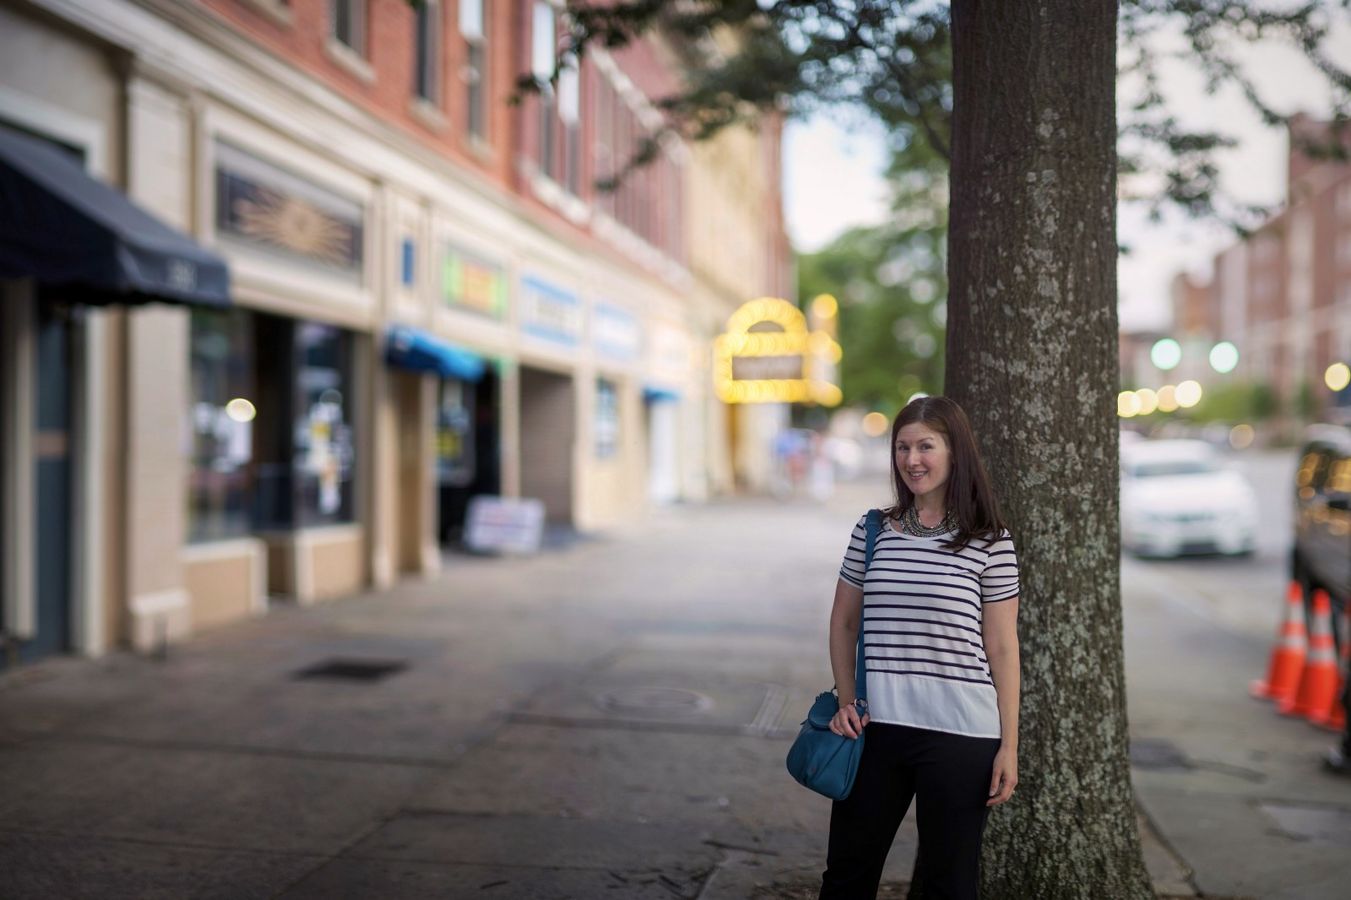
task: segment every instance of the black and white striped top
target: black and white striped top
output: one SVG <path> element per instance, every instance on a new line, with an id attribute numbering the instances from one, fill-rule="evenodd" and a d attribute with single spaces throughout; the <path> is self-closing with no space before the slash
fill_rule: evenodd
<path id="1" fill-rule="evenodd" d="M 994 542 L 977 538 L 955 553 L 941 546 L 951 535 L 923 539 L 898 531 L 885 519 L 865 581 L 866 515 L 855 524 L 839 575 L 844 581 L 864 590 L 864 641 L 869 709 L 872 720 L 979 737 L 1001 737 L 996 694 L 983 644 L 982 615 L 984 604 L 1010 600 L 1019 594 L 1018 564 L 1012 538 L 1006 530 Z"/>

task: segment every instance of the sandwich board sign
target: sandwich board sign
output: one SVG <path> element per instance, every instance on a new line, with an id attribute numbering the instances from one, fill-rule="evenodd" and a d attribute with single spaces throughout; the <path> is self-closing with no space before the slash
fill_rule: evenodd
<path id="1" fill-rule="evenodd" d="M 467 549 L 479 553 L 532 554 L 539 550 L 542 537 L 545 509 L 542 500 L 526 498 L 508 498 L 492 495 L 480 495 L 472 498 L 468 505 L 464 539 Z"/>

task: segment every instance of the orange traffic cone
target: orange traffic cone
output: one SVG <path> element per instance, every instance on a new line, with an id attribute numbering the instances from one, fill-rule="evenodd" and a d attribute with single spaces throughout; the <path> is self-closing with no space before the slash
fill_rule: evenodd
<path id="1" fill-rule="evenodd" d="M 1281 702 L 1294 695 L 1298 687 L 1306 656 L 1307 636 L 1302 589 L 1298 581 L 1292 580 L 1288 586 L 1285 613 L 1271 657 L 1266 679 L 1252 682 L 1249 692 L 1255 697 Z"/>
<path id="2" fill-rule="evenodd" d="M 1347 673 L 1351 671 L 1351 605 L 1344 609 L 1340 659 L 1336 688 L 1330 705 L 1322 711 L 1310 716 L 1310 721 L 1314 724 L 1340 733 L 1346 725 L 1345 707 L 1343 702 Z"/>
<path id="3" fill-rule="evenodd" d="M 1313 618 L 1309 636 L 1309 648 L 1296 695 L 1279 703 L 1278 710 L 1281 714 L 1308 717 L 1329 708 L 1336 693 L 1337 677 L 1337 660 L 1332 628 L 1331 603 L 1326 590 L 1319 589 L 1314 592 Z"/>

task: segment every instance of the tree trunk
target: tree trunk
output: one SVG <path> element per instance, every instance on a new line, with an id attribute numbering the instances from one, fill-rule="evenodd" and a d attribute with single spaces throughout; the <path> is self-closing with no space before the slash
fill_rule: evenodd
<path id="1" fill-rule="evenodd" d="M 1118 389 L 1115 203 L 1116 169 L 1115 75 L 1116 3 L 1106 0 L 952 0 L 953 113 L 946 390 L 969 414 L 1014 536 L 1021 563 L 1022 692 L 1018 790 L 1014 801 L 992 812 L 984 844 L 982 894 L 986 899 L 1110 898 L 1123 900 L 1153 896 L 1141 851 L 1129 774 L 1120 596 L 1116 393 Z"/>

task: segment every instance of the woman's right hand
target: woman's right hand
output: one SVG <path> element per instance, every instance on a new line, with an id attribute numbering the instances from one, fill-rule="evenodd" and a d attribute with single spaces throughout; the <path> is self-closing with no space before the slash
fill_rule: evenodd
<path id="1" fill-rule="evenodd" d="M 860 716 L 853 702 L 846 705 L 842 705 L 830 722 L 830 730 L 837 734 L 854 740 L 861 735 L 863 730 L 870 720 L 869 714 L 865 713 Z"/>

